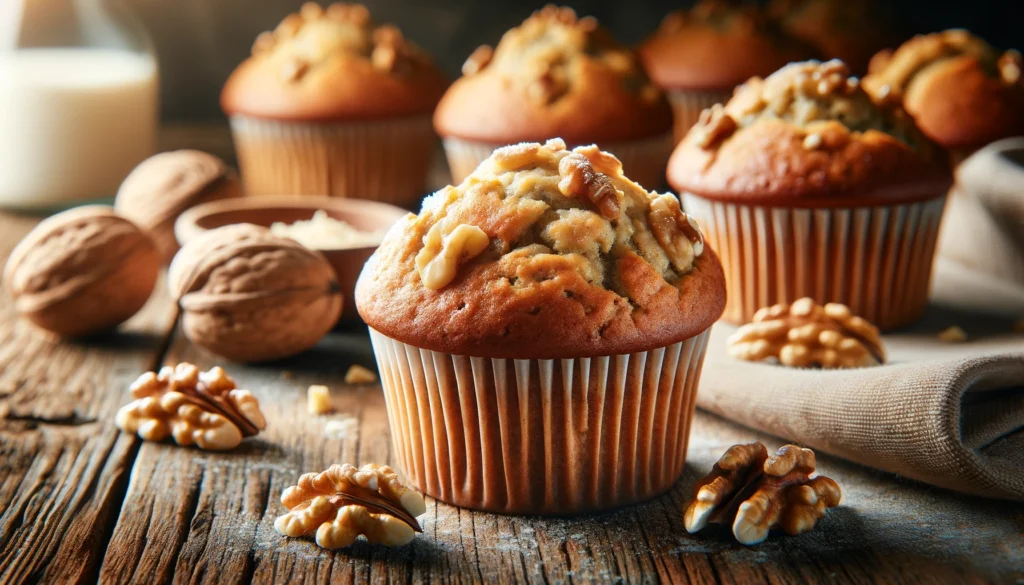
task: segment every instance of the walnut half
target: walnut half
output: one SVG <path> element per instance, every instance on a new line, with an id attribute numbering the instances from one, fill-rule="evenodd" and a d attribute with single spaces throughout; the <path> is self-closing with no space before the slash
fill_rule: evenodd
<path id="1" fill-rule="evenodd" d="M 417 532 L 423 532 L 416 518 L 426 512 L 423 496 L 399 483 L 397 475 L 390 467 L 370 464 L 357 468 L 349 464 L 340 465 L 334 464 L 322 473 L 308 473 L 301 476 L 296 486 L 289 487 L 282 493 L 281 502 L 290 511 L 275 520 L 275 531 L 290 538 L 316 533 L 316 543 L 327 550 L 350 546 L 360 534 L 370 542 L 390 546 L 399 546 L 409 543 Z"/>
<path id="2" fill-rule="evenodd" d="M 790 305 L 779 304 L 763 308 L 756 312 L 751 322 L 739 328 L 728 340 L 728 354 L 739 359 L 757 361 L 775 358 L 783 365 L 795 367 L 852 368 L 886 363 L 886 356 L 878 329 L 863 318 L 853 315 L 847 306 L 837 303 L 829 303 L 821 307 L 809 298 L 801 298 Z"/>
<path id="3" fill-rule="evenodd" d="M 183 362 L 174 367 L 166 366 L 158 372 L 146 372 L 131 385 L 131 394 L 134 400 L 117 411 L 115 422 L 117 427 L 149 441 L 160 441 L 172 436 L 177 444 L 184 446 L 196 445 L 205 450 L 227 450 L 238 446 L 244 437 L 256 435 L 266 424 L 257 399 L 247 390 L 238 389 L 234 381 L 219 366 L 203 373 L 193 364 Z"/>
<path id="4" fill-rule="evenodd" d="M 828 508 L 838 506 L 841 499 L 841 490 L 834 480 L 823 476 L 811 478 L 815 471 L 815 455 L 811 450 L 788 444 L 769 457 L 765 446 L 761 443 L 731 446 L 716 464 L 710 474 L 695 484 L 693 499 L 684 511 L 684 525 L 688 532 L 695 533 L 711 523 L 722 524 L 731 523 L 734 536 L 741 544 L 752 545 L 764 541 L 772 528 L 781 528 L 786 534 L 795 535 L 811 531 Z"/>

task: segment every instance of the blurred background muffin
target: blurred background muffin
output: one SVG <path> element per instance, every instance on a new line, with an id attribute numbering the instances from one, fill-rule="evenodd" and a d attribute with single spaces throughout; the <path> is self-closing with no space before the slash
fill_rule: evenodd
<path id="1" fill-rule="evenodd" d="M 949 30 L 944 32 L 916 36 L 893 51 L 881 51 L 871 62 L 869 75 L 864 80 L 865 88 L 880 98 L 900 101 L 924 133 L 951 152 L 954 162 L 958 162 L 975 150 L 999 139 L 1024 134 L 1024 80 L 1021 75 L 1022 63 L 1021 53 L 1015 50 L 1000 52 L 982 39 L 964 30 Z"/>
<path id="2" fill-rule="evenodd" d="M 570 150 L 555 138 L 544 144 L 526 143 L 498 149 L 461 184 L 444 188 L 427 199 L 418 215 L 407 214 L 388 235 L 363 270 L 355 292 L 359 312 L 369 326 L 387 400 L 395 457 L 413 486 L 427 494 L 455 505 L 495 512 L 562 515 L 618 507 L 669 490 L 683 470 L 696 390 L 709 329 L 722 312 L 725 292 L 721 265 L 673 195 L 652 193 L 625 177 L 619 160 L 591 145 Z"/>
<path id="3" fill-rule="evenodd" d="M 493 51 L 489 46 L 480 46 L 463 65 L 463 76 L 452 85 L 438 106 L 434 118 L 435 129 L 442 136 L 454 183 L 459 183 L 498 147 L 525 141 L 542 141 L 559 136 L 571 145 L 596 144 L 620 158 L 628 175 L 644 186 L 653 187 L 662 185 L 665 165 L 672 147 L 672 113 L 664 96 L 646 77 L 634 53 L 621 45 L 592 17 L 578 18 L 572 9 L 548 5 L 508 32 Z"/>
<path id="4" fill-rule="evenodd" d="M 676 139 L 680 140 L 697 120 L 702 110 L 715 104 L 727 102 L 735 86 L 754 76 L 767 75 L 790 62 L 809 58 L 817 55 L 810 47 L 788 36 L 756 5 L 725 0 L 702 0 L 690 9 L 672 12 L 664 18 L 659 28 L 638 49 L 645 68 L 655 83 L 667 92 L 674 109 Z"/>
<path id="5" fill-rule="evenodd" d="M 862 75 L 867 71 L 868 63 L 874 54 L 900 40 L 894 33 L 896 27 L 891 7 L 872 0 L 771 0 L 768 5 L 769 13 L 787 33 L 806 42 L 817 49 L 821 57 L 828 59 L 837 58 L 846 63 L 854 74 Z"/>
<path id="6" fill-rule="evenodd" d="M 764 79 L 754 78 L 739 88 L 727 105 L 709 108 L 672 155 L 668 172 L 669 183 L 681 193 L 685 210 L 697 219 L 725 267 L 728 295 L 725 319 L 736 323 L 747 322 L 758 308 L 810 296 L 818 303 L 839 302 L 885 330 L 915 321 L 926 308 L 934 249 L 946 191 L 952 182 L 943 151 L 922 135 L 898 104 L 876 105 L 841 61 L 819 62 L 794 63 Z"/>
<path id="7" fill-rule="evenodd" d="M 422 194 L 435 143 L 429 115 L 446 87 L 445 77 L 429 58 L 393 25 L 375 26 L 366 7 L 356 4 L 333 4 L 326 8 L 307 2 L 299 12 L 287 16 L 273 31 L 260 34 L 253 45 L 251 57 L 238 66 L 228 79 L 221 93 L 221 106 L 229 116 L 242 177 L 248 195 L 325 195 L 366 198 L 407 205 L 415 203 Z"/>

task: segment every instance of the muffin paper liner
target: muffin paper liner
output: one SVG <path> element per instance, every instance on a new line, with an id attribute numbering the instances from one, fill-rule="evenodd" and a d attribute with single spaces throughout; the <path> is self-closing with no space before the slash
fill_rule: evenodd
<path id="1" fill-rule="evenodd" d="M 678 142 L 682 140 L 693 125 L 697 123 L 703 110 L 719 103 L 724 104 L 732 97 L 732 90 L 726 91 L 667 91 L 667 96 L 673 108 L 675 141 Z"/>
<path id="2" fill-rule="evenodd" d="M 883 329 L 892 329 L 911 323 L 920 317 L 927 305 L 931 272 L 945 197 L 917 203 L 887 206 L 809 209 L 753 206 L 717 202 L 686 193 L 682 196 L 684 209 L 698 221 L 709 245 L 717 252 L 725 270 L 728 302 L 723 319 L 735 323 L 747 323 L 759 308 L 777 303 L 788 303 L 808 295 L 819 303 L 840 302 L 849 306 L 852 311 Z"/>
<path id="3" fill-rule="evenodd" d="M 436 144 L 430 116 L 418 116 L 391 120 L 326 124 L 290 123 L 235 116 L 230 119 L 237 156 L 246 193 L 252 195 L 324 195 L 370 199 L 408 207 L 417 203 L 424 194 L 427 175 Z"/>
<path id="4" fill-rule="evenodd" d="M 635 182 L 650 190 L 657 189 L 664 185 L 667 163 L 674 145 L 671 134 L 664 134 L 656 137 L 630 141 L 597 143 L 598 147 L 614 155 L 622 162 L 624 174 Z M 502 144 L 480 142 L 448 137 L 443 142 L 452 177 L 453 184 L 457 184 L 476 169 L 478 165 L 490 156 L 494 150 L 506 145 Z"/>
<path id="5" fill-rule="evenodd" d="M 649 498 L 670 489 L 683 471 L 699 379 L 709 330 L 672 346 L 626 355 L 568 359 L 495 359 L 455 355 L 423 349 L 394 340 L 370 328 L 370 332 L 385 394 L 395 458 L 411 485 L 434 498 L 462 507 L 501 513 L 564 515 L 612 508 Z"/>

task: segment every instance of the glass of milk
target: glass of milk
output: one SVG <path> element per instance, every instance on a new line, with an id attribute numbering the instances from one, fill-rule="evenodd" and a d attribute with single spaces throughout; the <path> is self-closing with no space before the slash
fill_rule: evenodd
<path id="1" fill-rule="evenodd" d="M 158 117 L 158 94 L 157 67 L 150 39 L 142 26 L 118 0 L 0 0 L 0 208 L 27 210 L 53 210 L 112 198 L 124 177 L 137 164 L 154 152 Z"/>

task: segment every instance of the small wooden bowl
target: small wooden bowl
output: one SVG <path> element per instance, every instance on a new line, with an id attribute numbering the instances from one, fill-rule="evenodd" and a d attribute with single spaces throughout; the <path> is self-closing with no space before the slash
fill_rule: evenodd
<path id="1" fill-rule="evenodd" d="M 331 217 L 345 222 L 362 231 L 375 231 L 389 228 L 409 211 L 388 204 L 367 200 L 314 196 L 261 196 L 226 199 L 200 204 L 184 212 L 175 222 L 175 237 L 182 246 L 204 232 L 230 224 L 247 223 L 268 227 L 275 222 L 291 223 L 312 218 L 316 211 L 323 210 Z M 344 306 L 341 318 L 343 322 L 359 321 L 354 298 L 355 285 L 363 266 L 377 246 L 364 247 L 333 249 L 318 249 L 334 267 L 344 298 Z"/>

